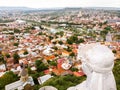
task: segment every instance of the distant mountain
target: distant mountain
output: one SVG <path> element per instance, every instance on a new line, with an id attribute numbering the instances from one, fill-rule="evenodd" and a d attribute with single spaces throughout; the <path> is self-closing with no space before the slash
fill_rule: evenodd
<path id="1" fill-rule="evenodd" d="M 85 9 L 94 9 L 99 10 L 97 9 L 102 10 L 120 10 L 120 8 L 114 7 L 85 7 Z"/>
<path id="2" fill-rule="evenodd" d="M 40 8 L 37 10 L 77 10 L 84 9 L 88 9 L 101 10 L 120 10 L 120 8 L 114 7 L 66 7 L 64 8 L 46 8 L 48 9 L 44 8 Z"/>
<path id="3" fill-rule="evenodd" d="M 33 8 L 23 7 L 0 7 L 0 11 L 13 11 L 13 10 L 18 11 L 22 11 L 33 10 L 37 10 Z"/>
<path id="4" fill-rule="evenodd" d="M 57 8 L 36 8 L 38 9 L 34 8 L 22 7 L 0 7 L 0 11 L 34 11 L 38 10 L 43 11 L 49 11 L 54 10 L 52 11 L 56 10 L 54 11 L 59 10 L 73 10 L 86 9 L 92 9 L 99 10 L 97 9 L 102 10 L 120 10 L 120 8 L 110 7 L 71 7 L 59 8 L 61 7 Z"/>

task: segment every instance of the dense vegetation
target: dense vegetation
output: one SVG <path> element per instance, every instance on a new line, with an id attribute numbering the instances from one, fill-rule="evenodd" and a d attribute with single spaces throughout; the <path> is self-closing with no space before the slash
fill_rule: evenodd
<path id="1" fill-rule="evenodd" d="M 34 86 L 35 90 L 38 90 L 40 87 L 49 85 L 52 86 L 56 87 L 58 90 L 66 90 L 68 87 L 78 85 L 76 84 L 83 82 L 81 81 L 85 80 L 85 76 L 81 77 L 77 77 L 72 75 L 68 75 L 64 76 L 56 76 L 50 79 L 46 82 L 40 86 L 36 86 L 38 85 Z"/>
<path id="2" fill-rule="evenodd" d="M 0 90 L 4 90 L 5 86 L 6 85 L 13 82 L 17 81 L 18 79 L 17 75 L 15 75 L 12 71 L 8 71 L 10 72 L 6 72 L 1 78 L 0 76 Z"/>
<path id="3" fill-rule="evenodd" d="M 120 90 L 120 59 L 117 59 L 115 63 L 115 65 L 113 71 L 115 78 L 117 86 L 117 90 Z"/>

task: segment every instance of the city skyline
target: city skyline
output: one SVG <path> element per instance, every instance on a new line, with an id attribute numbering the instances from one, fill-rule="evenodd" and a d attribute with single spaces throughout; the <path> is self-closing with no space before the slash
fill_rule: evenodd
<path id="1" fill-rule="evenodd" d="M 70 0 L 25 0 L 27 1 L 23 0 L 3 0 L 5 1 L 1 0 L 0 1 L 0 7 L 23 7 L 38 8 L 54 8 L 61 7 L 59 8 L 68 7 L 120 7 L 120 3 L 119 0 L 98 0 L 100 1 L 96 0 L 91 0 L 93 1 L 89 0 L 74 0 L 76 1 Z"/>

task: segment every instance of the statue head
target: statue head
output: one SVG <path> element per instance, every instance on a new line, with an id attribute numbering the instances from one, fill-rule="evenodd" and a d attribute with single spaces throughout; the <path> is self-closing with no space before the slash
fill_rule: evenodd
<path id="1" fill-rule="evenodd" d="M 114 59 L 115 59 L 114 55 L 110 49 L 106 46 L 98 44 L 87 44 L 85 45 L 80 47 L 78 52 L 79 52 L 78 56 L 80 59 L 82 63 L 82 68 L 87 75 L 87 72 L 86 71 L 87 69 L 88 73 L 92 72 L 105 73 L 111 71 L 112 71 L 112 69 L 114 65 Z M 86 68 L 86 70 L 84 69 Z"/>
<path id="2" fill-rule="evenodd" d="M 77 59 L 80 60 L 81 60 L 82 64 L 82 69 L 85 74 L 86 74 L 87 78 L 85 82 L 86 85 L 84 85 L 86 89 L 83 90 L 116 90 L 116 86 L 114 78 L 112 71 L 114 64 L 114 59 L 115 59 L 114 55 L 110 49 L 106 46 L 100 44 L 96 44 L 96 43 L 94 44 L 90 44 L 80 45 L 78 51 L 78 55 Z"/>

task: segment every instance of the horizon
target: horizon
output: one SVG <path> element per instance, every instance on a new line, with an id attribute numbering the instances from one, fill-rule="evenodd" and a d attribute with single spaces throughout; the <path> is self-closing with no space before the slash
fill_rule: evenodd
<path id="1" fill-rule="evenodd" d="M 101 1 L 95 0 L 90 1 L 92 0 L 75 0 L 77 1 L 69 0 L 70 1 L 66 0 L 25 0 L 27 1 L 23 0 L 3 0 L 5 1 L 1 0 L 0 1 L 0 7 L 23 7 L 34 8 L 38 9 L 36 8 L 67 8 L 71 7 L 76 8 L 80 7 L 79 8 L 94 7 L 109 7 L 116 8 L 120 8 L 120 4 L 119 0 L 99 0 Z"/>
<path id="2" fill-rule="evenodd" d="M 95 6 L 91 7 L 93 6 L 89 7 L 45 7 L 41 8 L 43 7 L 37 8 L 33 7 L 21 6 L 0 6 L 0 8 L 24 8 L 37 9 L 58 9 L 71 8 L 120 8 L 120 7 L 93 7 Z"/>

